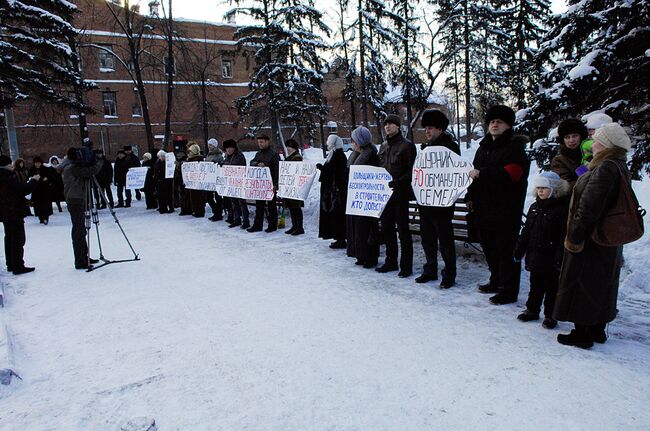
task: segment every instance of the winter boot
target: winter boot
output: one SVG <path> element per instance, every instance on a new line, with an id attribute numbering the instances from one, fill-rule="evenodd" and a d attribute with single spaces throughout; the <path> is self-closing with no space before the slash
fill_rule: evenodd
<path id="1" fill-rule="evenodd" d="M 601 344 L 605 343 L 607 339 L 606 329 L 606 324 L 600 324 L 594 325 L 589 327 L 588 330 L 589 338 L 594 342 Z"/>
<path id="2" fill-rule="evenodd" d="M 379 267 L 375 270 L 380 273 L 385 273 L 394 271 L 398 270 L 398 265 L 395 263 L 389 263 L 387 262 L 383 265 Z"/>
<path id="3" fill-rule="evenodd" d="M 517 316 L 517 319 L 523 322 L 526 322 L 539 320 L 539 314 L 533 312 L 528 309 L 527 309 Z"/>
<path id="4" fill-rule="evenodd" d="M 438 276 L 434 274 L 430 274 L 424 273 L 416 278 L 415 277 L 415 282 L 421 284 L 421 283 L 425 283 L 430 281 L 434 281 L 438 280 Z"/>
<path id="5" fill-rule="evenodd" d="M 557 326 L 557 322 L 556 320 L 549 317 L 546 317 L 543 321 L 542 326 L 547 329 L 553 329 Z"/>
<path id="6" fill-rule="evenodd" d="M 590 349 L 593 345 L 593 341 L 589 337 L 587 330 L 587 328 L 580 325 L 578 326 L 568 334 L 559 334 L 557 337 L 557 341 L 561 344 L 565 345 L 578 347 L 584 349 Z"/>
<path id="7" fill-rule="evenodd" d="M 517 302 L 517 297 L 505 292 L 500 292 L 493 296 L 489 299 L 492 304 L 497 305 L 503 305 Z"/>
<path id="8" fill-rule="evenodd" d="M 484 284 L 479 284 L 478 288 L 479 292 L 487 294 L 498 293 L 499 289 L 499 287 L 492 284 L 492 283 L 489 282 Z"/>
<path id="9" fill-rule="evenodd" d="M 291 235 L 296 236 L 301 235 L 305 233 L 303 228 L 298 228 L 294 230 Z"/>
<path id="10" fill-rule="evenodd" d="M 336 240 L 336 241 L 330 244 L 329 247 L 329 248 L 334 249 L 343 249 L 347 247 L 346 242 L 345 240 Z"/>

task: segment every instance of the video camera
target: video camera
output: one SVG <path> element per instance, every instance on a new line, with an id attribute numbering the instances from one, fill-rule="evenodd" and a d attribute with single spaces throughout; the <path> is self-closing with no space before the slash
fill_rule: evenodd
<path id="1" fill-rule="evenodd" d="M 79 148 L 70 149 L 75 151 L 73 154 L 68 153 L 68 158 L 74 163 L 81 166 L 93 166 L 96 162 L 96 151 L 92 149 L 92 143 L 89 143 Z"/>

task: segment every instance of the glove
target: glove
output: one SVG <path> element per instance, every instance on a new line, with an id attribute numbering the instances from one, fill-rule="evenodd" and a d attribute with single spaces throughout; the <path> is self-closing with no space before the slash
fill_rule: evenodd
<path id="1" fill-rule="evenodd" d="M 575 171 L 575 172 L 578 176 L 579 177 L 589 171 L 588 167 L 585 165 L 580 165 Z"/>
<path id="2" fill-rule="evenodd" d="M 316 167 L 318 170 L 322 170 L 323 166 L 323 164 L 319 163 L 317 165 L 316 163 Z"/>
<path id="3" fill-rule="evenodd" d="M 389 186 L 392 190 L 394 188 L 396 184 L 395 180 L 391 180 L 388 184 L 388 188 Z"/>

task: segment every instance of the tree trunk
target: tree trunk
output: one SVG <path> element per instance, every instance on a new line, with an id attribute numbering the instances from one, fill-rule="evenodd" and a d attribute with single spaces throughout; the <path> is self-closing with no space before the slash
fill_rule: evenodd
<path id="1" fill-rule="evenodd" d="M 471 114 L 471 104 L 470 81 L 470 62 L 469 57 L 470 53 L 469 40 L 469 21 L 468 0 L 464 0 L 463 4 L 464 14 L 464 33 L 465 67 L 465 103 L 466 119 L 465 123 L 466 127 L 466 147 L 469 148 L 471 139 L 470 140 L 471 120 L 470 116 Z"/>
<path id="2" fill-rule="evenodd" d="M 204 141 L 205 149 L 207 155 L 208 149 L 207 143 L 209 138 L 209 130 L 207 108 L 207 99 L 205 77 L 205 73 L 203 70 L 201 73 L 201 86 L 202 108 L 202 121 Z"/>
<path id="3" fill-rule="evenodd" d="M 172 6 L 172 0 L 169 0 L 168 8 L 167 51 L 167 89 L 164 138 L 164 147 L 167 148 L 171 140 L 171 116 L 173 96 L 174 64 L 173 49 L 173 29 Z"/>
<path id="4" fill-rule="evenodd" d="M 405 39 L 404 43 L 405 57 L 405 80 L 404 84 L 405 86 L 406 104 L 408 128 L 407 136 L 410 141 L 413 142 L 413 137 L 411 104 L 410 69 L 409 64 L 410 60 L 409 53 L 410 49 L 409 42 L 409 36 L 408 25 L 409 21 L 408 10 L 408 0 L 404 1 L 405 21 Z"/>

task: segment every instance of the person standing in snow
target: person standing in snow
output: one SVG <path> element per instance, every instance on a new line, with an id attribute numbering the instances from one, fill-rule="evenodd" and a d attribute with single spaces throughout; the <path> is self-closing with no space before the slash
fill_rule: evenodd
<path id="1" fill-rule="evenodd" d="M 124 150 L 119 150 L 117 153 L 117 157 L 114 164 L 114 183 L 117 188 L 117 197 L 118 203 L 115 208 L 130 207 L 132 198 L 131 190 L 126 188 L 126 178 L 129 167 L 129 161 L 126 157 L 126 154 Z M 126 201 L 124 200 L 124 196 L 126 196 Z"/>
<path id="2" fill-rule="evenodd" d="M 233 228 L 239 226 L 243 229 L 247 229 L 250 228 L 249 217 L 249 212 L 247 203 L 245 199 L 229 198 L 231 208 L 230 213 L 232 216 L 232 221 L 228 227 Z M 230 139 L 223 142 L 223 147 L 226 154 L 223 165 L 226 166 L 246 166 L 246 160 L 244 155 L 239 150 L 236 141 Z"/>
<path id="3" fill-rule="evenodd" d="M 131 168 L 141 167 L 141 163 L 137 156 L 133 152 L 133 146 L 127 145 L 123 147 L 126 156 L 127 164 L 127 172 Z M 141 201 L 141 193 L 139 189 L 135 189 L 135 196 L 137 201 Z M 130 195 L 131 190 L 127 189 Z"/>
<path id="4" fill-rule="evenodd" d="M 36 268 L 25 266 L 23 258 L 26 239 L 24 224 L 24 218 L 31 214 L 25 197 L 34 190 L 40 177 L 37 175 L 24 182 L 19 178 L 12 166 L 10 157 L 0 154 L 0 220 L 3 224 L 4 230 L 4 247 L 7 271 L 17 275 L 32 272 Z"/>
<path id="5" fill-rule="evenodd" d="M 193 217 L 201 218 L 205 216 L 206 195 L 206 191 L 204 190 L 187 189 L 186 192 L 189 196 L 191 212 Z M 203 161 L 200 148 L 198 144 L 192 142 L 189 146 L 188 151 L 188 162 L 198 162 Z"/>
<path id="6" fill-rule="evenodd" d="M 269 167 L 271 174 L 274 190 L 274 195 L 272 201 L 256 200 L 256 211 L 253 225 L 246 231 L 251 232 L 257 232 L 261 231 L 263 227 L 264 213 L 266 207 L 268 206 L 268 226 L 265 232 L 270 233 L 277 230 L 278 222 L 278 212 L 276 202 L 276 193 L 278 185 L 279 167 L 279 163 L 280 159 L 275 150 L 271 148 L 270 139 L 267 135 L 258 135 L 257 140 L 259 150 L 251 161 L 249 166 Z"/>
<path id="7" fill-rule="evenodd" d="M 145 194 L 146 209 L 157 209 L 157 200 L 155 194 L 155 184 L 153 179 L 154 167 L 155 162 L 152 158 L 152 156 L 149 152 L 143 153 L 142 166 L 148 168 L 145 176 L 145 180 L 143 189 L 142 189 Z"/>
<path id="8" fill-rule="evenodd" d="M 415 279 L 416 283 L 423 283 L 438 279 L 437 262 L 438 244 L 445 266 L 441 273 L 442 279 L 439 288 L 446 289 L 451 287 L 455 284 L 456 272 L 456 254 L 454 234 L 452 222 L 454 214 L 454 205 L 447 207 L 433 207 L 419 205 L 421 239 L 426 258 L 426 263 L 420 276 Z M 446 131 L 449 124 L 449 120 L 444 113 L 439 110 L 434 109 L 423 112 L 421 124 L 425 131 L 428 141 L 420 147 L 444 147 L 460 155 L 460 147 Z"/>
<path id="9" fill-rule="evenodd" d="M 346 221 L 345 208 L 347 197 L 347 182 L 348 178 L 347 161 L 343 148 L 343 141 L 338 135 L 332 134 L 328 136 L 327 143 L 328 154 L 323 164 L 317 164 L 320 174 L 319 180 L 321 184 L 319 228 L 319 237 L 323 239 L 334 239 L 334 242 L 330 244 L 330 248 L 337 249 L 346 248 Z"/>
<path id="10" fill-rule="evenodd" d="M 103 161 L 102 166 L 100 170 L 95 177 L 100 188 L 96 191 L 96 184 L 92 189 L 97 192 L 96 197 L 97 202 L 99 202 L 99 209 L 105 209 L 109 205 L 112 209 L 114 206 L 114 200 L 111 185 L 113 181 L 113 167 L 111 162 L 107 160 L 104 153 L 101 149 L 95 150 L 96 158 Z"/>
<path id="11" fill-rule="evenodd" d="M 49 222 L 49 217 L 53 214 L 52 207 L 52 185 L 51 174 L 52 168 L 47 167 L 43 164 L 43 160 L 39 156 L 33 158 L 33 163 L 28 172 L 28 177 L 33 177 L 37 175 L 40 177 L 34 190 L 31 198 L 34 209 L 34 215 L 38 217 L 41 224 L 47 225 Z"/>
<path id="12" fill-rule="evenodd" d="M 173 201 L 173 178 L 166 178 L 165 174 L 166 172 L 166 152 L 163 150 L 159 150 L 157 154 L 157 159 L 153 168 L 153 179 L 156 189 L 157 206 L 160 214 L 172 213 L 174 212 Z"/>
<path id="13" fill-rule="evenodd" d="M 543 300 L 544 306 L 544 317 L 543 326 L 548 329 L 554 328 L 558 323 L 552 316 L 555 302 L 564 247 L 563 243 L 566 230 L 566 223 L 568 211 L 568 198 L 571 188 L 568 182 L 562 179 L 555 172 L 544 172 L 534 178 L 532 193 L 536 200 L 530 207 L 514 253 L 515 260 L 519 262 L 525 257 L 525 267 L 530 273 L 530 290 L 525 310 L 516 317 L 525 322 L 538 320 Z"/>
<path id="14" fill-rule="evenodd" d="M 207 192 L 206 195 L 207 202 L 214 214 L 208 219 L 214 222 L 223 220 L 224 200 L 217 192 Z M 217 164 L 222 167 L 224 161 L 224 156 L 222 151 L 219 147 L 218 141 L 214 138 L 210 138 L 207 143 L 208 148 L 208 152 L 205 158 L 205 161 Z M 232 223 L 231 219 L 230 223 Z"/>
<path id="15" fill-rule="evenodd" d="M 561 122 L 558 127 L 558 137 L 560 145 L 558 153 L 551 161 L 551 170 L 557 174 L 566 181 L 573 187 L 579 176 L 586 171 L 586 167 L 583 168 L 582 159 L 581 145 L 587 138 L 587 130 L 584 124 L 579 119 L 568 119 Z"/>
<path id="16" fill-rule="evenodd" d="M 347 222 L 353 226 L 347 231 L 351 234 L 347 237 L 348 243 L 348 255 L 357 258 L 355 265 L 361 265 L 365 268 L 370 269 L 375 267 L 378 263 L 379 251 L 379 228 L 377 219 L 372 217 L 360 216 L 354 215 L 349 218 Z M 370 132 L 367 128 L 360 126 L 352 132 L 352 138 L 355 154 L 351 157 L 353 165 L 358 165 L 379 166 L 379 160 L 376 147 L 372 143 L 372 137 Z"/>
<path id="17" fill-rule="evenodd" d="M 584 348 L 591 348 L 594 342 L 603 343 L 608 339 L 605 330 L 607 324 L 616 318 L 617 311 L 617 299 L 623 246 L 603 246 L 596 243 L 592 238 L 594 231 L 616 204 L 623 180 L 631 187 L 631 176 L 627 166 L 627 154 L 631 147 L 631 142 L 625 130 L 618 123 L 609 123 L 600 127 L 593 136 L 594 141 L 592 148 L 594 157 L 589 164 L 589 171 L 578 179 L 573 190 L 569 212 L 566 237 L 564 244 L 566 250 L 562 266 L 559 285 L 553 317 L 557 320 L 573 322 L 576 328 L 568 334 L 561 334 L 557 336 L 558 343 Z"/>
<path id="18" fill-rule="evenodd" d="M 51 156 L 49 161 L 51 169 L 50 172 L 52 187 L 52 200 L 57 205 L 58 212 L 62 212 L 61 202 L 64 201 L 64 191 L 62 178 L 60 174 L 56 171 L 56 167 L 60 164 L 60 159 L 56 156 Z"/>
<path id="19" fill-rule="evenodd" d="M 513 260 L 513 253 L 520 228 L 526 192 L 530 163 L 525 152 L 526 136 L 515 136 L 511 128 L 515 122 L 515 113 L 510 107 L 496 104 L 487 111 L 485 121 L 488 127 L 488 135 L 481 140 L 473 162 L 474 167 L 469 174 L 473 181 L 468 190 L 466 197 L 469 207 L 475 216 L 479 231 L 481 244 L 490 270 L 490 279 L 488 283 L 478 286 L 481 293 L 497 293 L 490 298 L 490 302 L 497 305 L 516 302 L 519 293 L 521 265 Z"/>
<path id="20" fill-rule="evenodd" d="M 393 193 L 386 205 L 381 216 L 381 228 L 386 246 L 386 262 L 375 271 L 382 273 L 398 270 L 398 246 L 397 235 L 399 234 L 400 251 L 399 270 L 398 276 L 403 278 L 408 277 L 412 274 L 413 255 L 413 245 L 409 222 L 409 203 L 414 197 L 411 185 L 412 169 L 417 153 L 415 145 L 404 137 L 400 131 L 401 123 L 399 116 L 392 114 L 386 117 L 383 124 L 387 137 L 381 148 L 379 155 L 380 164 L 390 173 L 393 179 L 388 185 L 393 189 Z"/>
<path id="21" fill-rule="evenodd" d="M 290 212 L 292 227 L 284 233 L 296 236 L 304 234 L 303 221 L 303 215 L 302 208 L 304 205 L 303 201 L 284 198 L 285 207 L 288 208 Z M 292 139 L 290 139 L 285 142 L 288 154 L 284 161 L 291 162 L 299 162 L 303 160 L 299 150 L 299 146 L 298 142 Z"/>
<path id="22" fill-rule="evenodd" d="M 583 157 L 581 163 L 586 166 L 591 160 L 593 156 L 593 153 L 591 148 L 593 144 L 593 136 L 596 130 L 606 124 L 614 122 L 613 120 L 609 115 L 602 113 L 594 113 L 588 116 L 586 126 L 589 139 L 584 140 L 581 144 L 581 149 Z"/>

